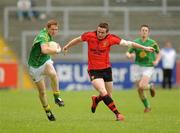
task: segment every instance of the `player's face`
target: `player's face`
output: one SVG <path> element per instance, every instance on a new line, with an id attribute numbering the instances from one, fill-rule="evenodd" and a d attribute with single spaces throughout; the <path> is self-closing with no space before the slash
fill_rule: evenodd
<path id="1" fill-rule="evenodd" d="M 107 32 L 105 28 L 98 27 L 97 30 L 97 38 L 100 40 L 104 39 L 107 35 Z"/>
<path id="2" fill-rule="evenodd" d="M 140 33 L 141 35 L 141 37 L 145 38 L 149 36 L 149 28 L 147 27 L 141 27 Z"/>
<path id="3" fill-rule="evenodd" d="M 48 33 L 52 36 L 53 36 L 57 35 L 58 31 L 58 26 L 56 25 L 50 25 L 52 26 L 48 28 Z"/>

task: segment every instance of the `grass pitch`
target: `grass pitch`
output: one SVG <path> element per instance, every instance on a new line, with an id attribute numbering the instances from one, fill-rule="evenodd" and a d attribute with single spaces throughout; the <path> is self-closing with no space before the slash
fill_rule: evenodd
<path id="1" fill-rule="evenodd" d="M 147 95 L 152 107 L 152 112 L 144 114 L 143 110 L 143 106 L 138 97 L 138 95 L 135 89 L 125 91 L 119 90 L 113 91 L 113 97 L 116 104 L 121 113 L 125 114 L 125 121 L 123 122 L 115 121 L 115 115 L 107 109 L 103 102 L 100 103 L 97 109 L 95 114 L 92 114 L 90 110 L 91 101 L 90 96 L 98 93 L 94 91 L 62 91 L 61 93 L 62 97 L 65 102 L 66 106 L 61 108 L 54 104 L 52 93 L 51 91 L 47 91 L 49 103 L 50 103 L 52 110 L 55 115 L 57 120 L 53 122 L 48 121 L 38 98 L 38 94 L 36 90 L 14 90 L 16 91 L 8 90 L 0 90 L 0 133 L 180 133 L 180 89 L 168 90 L 164 90 L 158 89 L 157 94 L 155 98 L 151 98 L 147 92 Z"/>

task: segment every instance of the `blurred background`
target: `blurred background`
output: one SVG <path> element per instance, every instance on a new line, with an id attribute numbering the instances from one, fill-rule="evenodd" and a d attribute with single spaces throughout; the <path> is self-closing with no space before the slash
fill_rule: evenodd
<path id="1" fill-rule="evenodd" d="M 32 46 L 32 42 L 35 36 L 41 28 L 43 28 L 49 19 L 56 19 L 60 24 L 60 30 L 58 35 L 55 39 L 55 41 L 60 43 L 62 47 L 69 41 L 87 31 L 92 31 L 96 29 L 97 25 L 101 22 L 107 22 L 110 26 L 110 32 L 118 35 L 124 39 L 133 40 L 137 37 L 139 37 L 139 29 L 141 24 L 148 24 L 151 28 L 151 33 L 150 37 L 158 42 L 160 49 L 164 47 L 166 41 L 170 41 L 177 53 L 176 62 L 173 71 L 173 86 L 178 88 L 180 84 L 180 25 L 180 0 L 43 0 L 1 0 L 0 7 L 0 13 L 1 17 L 0 24 L 0 88 L 9 88 L 30 89 L 35 88 L 27 72 L 26 65 L 29 53 Z M 87 45 L 82 44 L 72 48 L 69 54 L 65 56 L 62 54 L 53 57 L 56 69 L 60 78 L 60 85 L 63 90 L 72 90 L 91 89 L 87 71 Z M 128 60 L 125 56 L 127 48 L 115 46 L 111 50 L 111 59 L 113 67 L 113 74 L 115 89 L 128 89 L 133 87 L 133 74 L 132 70 L 133 66 L 133 62 Z M 152 80 L 152 81 L 161 87 L 162 77 L 162 68 L 161 63 L 156 67 Z M 47 86 L 49 83 L 47 78 L 47 80 Z"/>

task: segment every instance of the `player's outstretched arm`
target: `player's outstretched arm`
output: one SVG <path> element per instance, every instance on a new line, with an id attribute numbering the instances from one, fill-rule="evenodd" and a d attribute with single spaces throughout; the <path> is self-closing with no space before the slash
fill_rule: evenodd
<path id="1" fill-rule="evenodd" d="M 66 53 L 67 53 L 69 48 L 78 44 L 81 42 L 82 42 L 81 36 L 80 36 L 76 38 L 75 38 L 66 44 L 63 48 L 63 52 Z"/>
<path id="2" fill-rule="evenodd" d="M 152 47 L 147 47 L 139 44 L 131 41 L 127 41 L 123 39 L 120 41 L 120 45 L 129 47 L 140 48 L 146 50 L 144 51 L 154 52 L 154 48 Z"/>

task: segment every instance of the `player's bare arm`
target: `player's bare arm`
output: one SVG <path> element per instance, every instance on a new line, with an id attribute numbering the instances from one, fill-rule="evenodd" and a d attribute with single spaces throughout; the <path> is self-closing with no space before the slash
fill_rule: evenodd
<path id="1" fill-rule="evenodd" d="M 76 38 L 75 38 L 69 42 L 63 47 L 63 51 L 64 53 L 68 52 L 68 50 L 69 48 L 78 44 L 81 42 L 82 42 L 81 36 L 80 36 Z"/>
<path id="2" fill-rule="evenodd" d="M 55 49 L 51 47 L 49 47 L 48 43 L 46 44 L 42 44 L 41 47 L 41 52 L 44 54 L 56 54 L 60 52 L 61 50 L 60 46 L 58 43 L 58 47 L 59 48 Z"/>
<path id="3" fill-rule="evenodd" d="M 152 47 L 147 47 L 139 44 L 131 41 L 127 41 L 123 39 L 120 41 L 120 45 L 129 47 L 140 48 L 145 50 L 146 51 L 153 52 L 154 50 L 154 48 Z"/>

